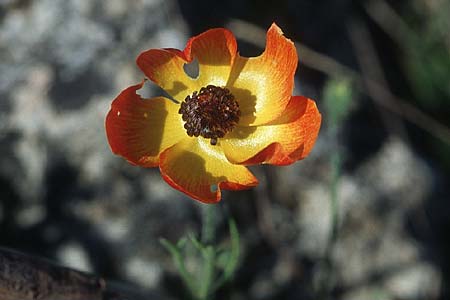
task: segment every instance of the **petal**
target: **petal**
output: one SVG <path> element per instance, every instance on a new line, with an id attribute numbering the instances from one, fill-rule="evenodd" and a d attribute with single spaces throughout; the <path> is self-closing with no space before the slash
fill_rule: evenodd
<path id="1" fill-rule="evenodd" d="M 287 165 L 304 158 L 309 154 L 317 138 L 321 122 L 321 116 L 313 100 L 300 96 L 293 96 L 281 117 L 275 121 L 266 125 L 247 127 L 237 127 L 223 139 L 220 140 L 220 144 L 230 162 L 246 165 L 265 163 L 277 165 Z"/>
<path id="2" fill-rule="evenodd" d="M 237 50 L 237 45 L 234 37 L 231 32 L 225 29 L 220 28 L 216 29 L 212 29 L 192 38 L 188 42 L 183 52 L 175 49 L 151 49 L 140 54 L 137 60 L 137 64 L 148 78 L 157 84 L 175 99 L 181 102 L 189 95 L 203 87 L 209 84 L 220 86 L 226 85 Z M 187 75 L 183 68 L 184 64 L 190 63 L 197 58 L 199 65 L 199 76 L 196 78 L 192 78 Z"/>
<path id="3" fill-rule="evenodd" d="M 198 89 L 197 83 L 184 72 L 183 65 L 188 62 L 184 57 L 184 53 L 175 49 L 151 49 L 141 53 L 138 57 L 136 62 L 139 67 L 147 77 L 167 92 L 171 97 L 180 102 L 184 100 L 186 96 Z"/>
<path id="4" fill-rule="evenodd" d="M 240 124 L 251 125 L 265 124 L 279 117 L 286 107 L 291 97 L 294 85 L 294 76 L 298 59 L 295 47 L 293 42 L 283 36 L 283 32 L 276 24 L 272 24 L 267 33 L 266 42 L 266 48 L 262 55 L 252 58 L 246 58 L 238 55 L 235 60 L 233 67 L 227 86 L 232 92 L 239 103 L 242 115 Z"/>
<path id="5" fill-rule="evenodd" d="M 252 187 L 257 185 L 257 180 L 249 170 L 244 166 L 231 164 L 226 158 L 221 148 L 216 146 L 211 146 L 208 140 L 201 138 L 186 138 L 181 141 L 161 154 L 160 167 L 161 173 L 164 179 L 173 187 L 195 199 L 205 203 L 215 203 L 221 200 L 221 189 L 238 190 Z"/>
<path id="6" fill-rule="evenodd" d="M 234 35 L 228 30 L 221 28 L 215 28 L 217 29 L 212 29 L 190 39 L 187 43 L 184 53 L 187 60 L 192 61 L 195 57 L 198 61 L 199 65 L 199 75 L 197 79 L 198 85 L 201 87 L 210 84 L 218 86 L 225 86 L 229 78 L 232 66 L 237 53 L 237 44 Z"/>
<path id="7" fill-rule="evenodd" d="M 149 99 L 143 99 L 135 92 L 142 87 L 144 82 L 130 87 L 121 92 L 117 98 L 113 101 L 105 123 L 108 141 L 113 152 L 114 153 L 122 156 L 133 164 L 148 167 L 154 167 L 158 165 L 160 153 L 165 149 L 173 145 L 186 136 L 181 117 L 178 113 L 179 106 L 172 101 L 164 97 L 160 97 Z"/>

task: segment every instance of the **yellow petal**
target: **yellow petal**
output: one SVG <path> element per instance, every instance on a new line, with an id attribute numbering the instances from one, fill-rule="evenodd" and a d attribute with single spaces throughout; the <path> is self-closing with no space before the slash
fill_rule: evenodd
<path id="1" fill-rule="evenodd" d="M 284 37 L 280 28 L 273 24 L 267 32 L 266 48 L 261 56 L 253 58 L 246 58 L 238 55 L 235 60 L 227 85 L 239 103 L 242 115 L 240 125 L 254 125 L 265 124 L 279 117 L 286 107 L 292 94 L 294 83 L 294 76 L 297 65 L 297 55 L 295 47 L 292 41 Z"/>
<path id="2" fill-rule="evenodd" d="M 137 59 L 137 64 L 139 67 L 147 77 L 163 89 L 174 99 L 180 102 L 184 100 L 189 95 L 194 91 L 198 89 L 197 83 L 185 73 L 183 67 L 186 62 L 183 52 L 173 49 L 151 49 L 140 54 Z"/>
<path id="3" fill-rule="evenodd" d="M 221 195 L 221 189 L 239 190 L 257 185 L 257 180 L 249 170 L 245 166 L 231 164 L 226 158 L 220 147 L 210 145 L 209 140 L 200 138 L 186 138 L 165 151 L 161 155 L 160 168 L 163 178 L 173 187 L 181 191 L 191 197 L 202 202 L 209 203 L 214 203 L 220 201 Z"/>
<path id="4" fill-rule="evenodd" d="M 280 118 L 273 122 L 266 125 L 245 127 L 237 127 L 230 133 L 220 140 L 220 144 L 230 162 L 247 165 L 265 163 L 279 165 L 287 165 L 304 158 L 309 154 L 317 138 L 321 122 L 321 116 L 317 109 L 314 101 L 300 96 L 293 96 L 285 111 Z"/>
<path id="5" fill-rule="evenodd" d="M 187 60 L 192 61 L 195 57 L 198 61 L 199 65 L 199 75 L 197 79 L 197 83 L 199 87 L 210 85 L 222 86 L 226 86 L 231 70 L 231 68 L 237 52 L 237 44 L 235 38 L 231 32 L 222 28 L 215 28 L 217 29 L 212 29 L 190 39 L 187 43 L 184 53 Z"/>
<path id="6" fill-rule="evenodd" d="M 137 59 L 137 63 L 146 76 L 162 88 L 175 99 L 181 102 L 189 95 L 203 87 L 210 84 L 218 86 L 224 86 L 226 85 L 237 50 L 236 40 L 230 31 L 220 28 L 209 30 L 188 40 L 184 51 L 180 51 L 175 49 L 151 49 L 140 54 Z M 183 68 L 185 64 L 193 62 L 197 58 L 199 65 L 199 74 L 197 78 L 192 78 L 187 75 Z"/>

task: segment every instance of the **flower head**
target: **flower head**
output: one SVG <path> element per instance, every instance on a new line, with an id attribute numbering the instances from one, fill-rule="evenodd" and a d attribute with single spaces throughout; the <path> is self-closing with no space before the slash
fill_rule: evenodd
<path id="1" fill-rule="evenodd" d="M 238 190 L 256 186 L 258 181 L 245 166 L 259 164 L 288 165 L 307 156 L 315 143 L 322 120 L 314 101 L 302 96 L 292 96 L 294 77 L 298 59 L 294 44 L 284 36 L 280 28 L 274 24 L 268 30 L 265 51 L 258 57 L 247 58 L 239 55 L 235 38 L 231 32 L 225 29 L 212 29 L 190 39 L 183 51 L 172 49 L 151 49 L 140 54 L 136 63 L 147 77 L 166 91 L 172 99 L 161 97 L 143 99 L 136 91 L 143 87 L 144 81 L 122 91 L 112 104 L 106 119 L 106 130 L 109 143 L 113 152 L 122 156 L 133 164 L 144 167 L 159 167 L 163 178 L 173 187 L 195 199 L 207 203 L 214 203 L 220 201 L 222 189 Z M 199 62 L 199 75 L 192 79 L 184 70 L 184 65 L 190 63 L 195 59 Z"/>

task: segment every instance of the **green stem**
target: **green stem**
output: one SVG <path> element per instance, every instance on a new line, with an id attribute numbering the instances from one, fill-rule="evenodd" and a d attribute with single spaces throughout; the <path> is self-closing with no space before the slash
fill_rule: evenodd
<path id="1" fill-rule="evenodd" d="M 337 196 L 338 188 L 338 183 L 340 176 L 342 159 L 340 153 L 336 153 L 331 157 L 332 167 L 331 192 L 330 201 L 331 228 L 329 239 L 329 245 L 328 249 L 332 248 L 332 247 L 336 241 L 337 237 L 339 217 L 338 204 L 338 194 Z"/>
<path id="2" fill-rule="evenodd" d="M 331 221 L 331 226 L 327 243 L 326 252 L 325 250 L 324 256 L 321 262 L 321 272 L 319 276 L 319 283 L 317 293 L 318 297 L 316 298 L 323 300 L 330 299 L 330 292 L 334 284 L 334 278 L 333 267 L 331 257 L 334 247 L 338 238 L 339 209 L 338 204 L 338 185 L 341 173 L 342 161 L 342 156 L 339 150 L 331 156 L 331 163 L 332 167 L 330 187 L 330 200 L 329 205 Z"/>
<path id="3" fill-rule="evenodd" d="M 211 292 L 212 283 L 214 275 L 215 250 L 212 246 L 208 246 L 204 249 L 203 253 L 204 263 L 202 273 L 202 281 L 200 285 L 199 294 L 199 300 L 207 300 Z"/>
<path id="4" fill-rule="evenodd" d="M 208 245 L 208 244 L 212 243 L 213 239 L 214 239 L 215 223 L 215 205 L 208 204 L 210 205 L 202 205 L 202 231 L 201 240 L 204 245 Z"/>

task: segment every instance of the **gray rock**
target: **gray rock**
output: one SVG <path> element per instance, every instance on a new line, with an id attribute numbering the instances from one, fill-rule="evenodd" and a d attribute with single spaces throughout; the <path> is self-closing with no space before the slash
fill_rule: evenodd
<path id="1" fill-rule="evenodd" d="M 331 251 L 332 263 L 338 285 L 346 289 L 345 299 L 362 299 L 377 294 L 395 298 L 406 298 L 411 299 L 430 298 L 438 293 L 440 277 L 439 271 L 423 257 L 416 243 L 405 229 L 405 218 L 408 211 L 423 204 L 431 189 L 433 176 L 428 166 L 399 139 L 390 138 L 377 154 L 357 169 L 353 175 L 347 174 L 341 177 L 338 184 L 338 238 Z M 319 182 L 298 191 L 299 197 L 298 223 L 301 237 L 298 241 L 298 250 L 314 259 L 320 259 L 328 251 L 331 226 L 330 197 L 330 188 Z"/>

